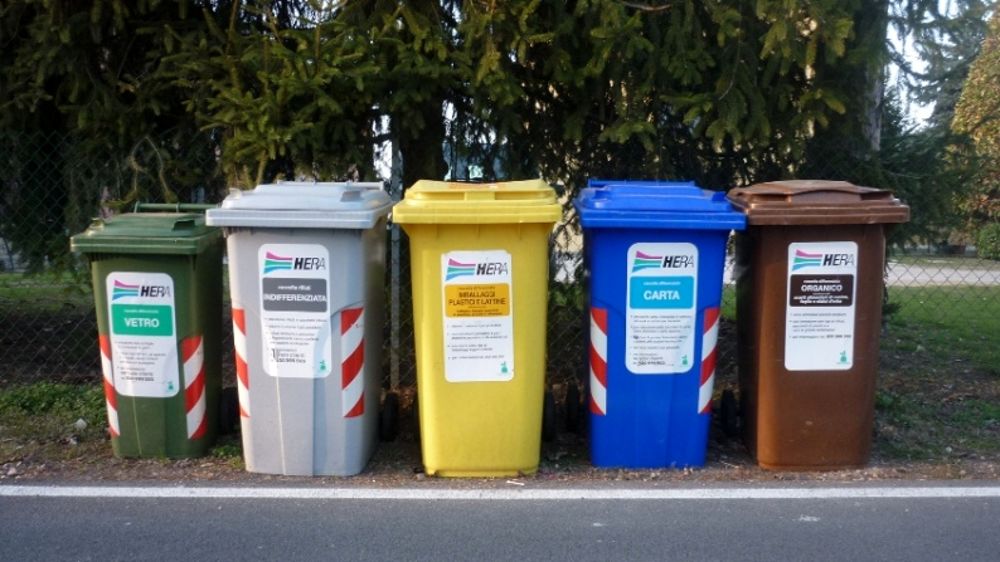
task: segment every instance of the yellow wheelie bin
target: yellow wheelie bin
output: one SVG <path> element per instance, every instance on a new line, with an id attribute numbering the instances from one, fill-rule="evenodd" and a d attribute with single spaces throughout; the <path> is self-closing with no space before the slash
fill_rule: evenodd
<path id="1" fill-rule="evenodd" d="M 536 472 L 539 463 L 544 387 L 549 235 L 562 210 L 551 187 L 539 180 L 475 184 L 422 180 L 414 184 L 393 211 L 393 219 L 409 234 L 410 246 L 420 426 L 424 469 L 428 475 L 463 477 L 506 476 Z"/>

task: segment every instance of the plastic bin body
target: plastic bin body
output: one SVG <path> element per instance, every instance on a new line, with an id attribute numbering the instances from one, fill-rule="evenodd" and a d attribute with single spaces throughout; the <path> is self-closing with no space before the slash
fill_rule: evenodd
<path id="1" fill-rule="evenodd" d="M 209 211 L 208 221 L 225 228 L 228 248 L 237 374 L 244 453 L 247 471 L 283 475 L 353 475 L 361 472 L 376 449 L 381 373 L 386 219 L 391 203 L 378 184 L 307 184 L 283 183 L 232 194 L 218 210 Z"/>
<path id="2" fill-rule="evenodd" d="M 72 238 L 72 250 L 84 252 L 90 260 L 101 355 L 106 408 L 113 452 L 116 457 L 195 457 L 205 454 L 216 438 L 221 372 L 222 236 L 219 230 L 205 227 L 202 215 L 182 213 L 130 213 L 94 223 L 87 231 Z"/>
<path id="3" fill-rule="evenodd" d="M 591 456 L 594 466 L 638 468 L 695 467 L 704 465 L 709 431 L 726 242 L 731 229 L 742 229 L 745 220 L 724 201 L 724 194 L 705 191 L 689 183 L 606 181 L 595 182 L 575 201 L 584 228 L 586 265 L 589 272 L 589 393 Z"/>
<path id="4" fill-rule="evenodd" d="M 395 207 L 392 218 L 408 232 L 410 244 L 420 424 L 423 463 L 427 474 L 442 476 L 507 476 L 536 472 L 539 461 L 544 387 L 549 233 L 562 212 L 550 187 L 541 181 L 476 184 L 420 181 L 408 190 L 404 201 Z"/>
<path id="5" fill-rule="evenodd" d="M 886 225 L 907 221 L 909 209 L 884 191 L 854 186 L 845 182 L 791 181 L 767 183 L 730 191 L 730 200 L 748 214 L 748 230 L 738 235 L 736 268 L 740 398 L 746 444 L 761 466 L 770 469 L 833 469 L 864 466 L 869 460 L 872 442 L 875 389 L 879 352 Z"/>

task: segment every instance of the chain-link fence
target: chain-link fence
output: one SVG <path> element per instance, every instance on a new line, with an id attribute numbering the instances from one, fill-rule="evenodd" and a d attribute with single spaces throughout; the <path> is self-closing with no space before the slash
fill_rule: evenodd
<path id="1" fill-rule="evenodd" d="M 85 262 L 69 253 L 68 236 L 85 229 L 91 217 L 126 210 L 132 201 L 172 199 L 194 202 L 219 202 L 226 191 L 211 132 L 187 137 L 149 139 L 117 151 L 107 147 L 96 149 L 74 139 L 51 135 L 0 135 L 0 385 L 41 380 L 94 381 L 99 375 L 96 329 L 89 275 Z M 992 313 L 988 305 L 1000 301 L 1000 262 L 976 258 L 973 248 L 954 245 L 922 247 L 908 253 L 892 253 L 886 273 L 889 312 L 900 306 L 910 307 L 927 319 L 924 336 L 934 338 L 934 319 Z M 553 385 L 580 380 L 586 371 L 585 294 L 582 258 L 582 238 L 566 199 L 568 222 L 558 224 L 552 236 L 548 320 L 548 379 Z M 415 384 L 414 323 L 412 314 L 408 242 L 398 227 L 392 226 L 388 235 L 384 369 L 386 386 L 405 387 Z M 734 291 L 727 267 L 718 365 L 722 380 L 735 374 Z M 225 371 L 233 380 L 232 354 L 227 352 Z M 389 188 L 393 200 L 402 197 L 399 185 Z M 225 350 L 231 349 L 227 309 Z"/>

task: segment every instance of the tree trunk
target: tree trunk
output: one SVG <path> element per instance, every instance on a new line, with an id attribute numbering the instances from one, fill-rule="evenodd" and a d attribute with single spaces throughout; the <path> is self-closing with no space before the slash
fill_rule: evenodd
<path id="1" fill-rule="evenodd" d="M 854 168 L 852 163 L 866 160 L 879 150 L 887 56 L 888 0 L 861 0 L 854 14 L 854 35 L 846 46 L 849 59 L 833 61 L 830 65 L 817 60 L 816 69 L 817 86 L 841 92 L 846 110 L 843 114 L 830 113 L 827 127 L 818 128 L 807 144 L 803 165 L 799 171 L 800 175 L 846 178 Z"/>
<path id="2" fill-rule="evenodd" d="M 434 96 L 424 102 L 417 108 L 410 108 L 410 113 L 420 112 L 424 126 L 418 129 L 414 127 L 398 127 L 395 133 L 399 143 L 399 150 L 402 160 L 402 174 L 404 190 L 420 179 L 443 179 L 448 170 L 443 150 L 445 131 L 443 111 L 443 102 L 440 97 Z M 393 115 L 392 122 L 393 127 L 402 120 Z"/>

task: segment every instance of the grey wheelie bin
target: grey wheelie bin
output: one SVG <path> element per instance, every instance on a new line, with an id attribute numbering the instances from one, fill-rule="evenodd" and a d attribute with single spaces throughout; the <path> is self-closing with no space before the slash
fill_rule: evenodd
<path id="1" fill-rule="evenodd" d="M 284 182 L 259 186 L 251 191 L 234 191 L 218 209 L 208 211 L 207 224 L 223 227 L 227 240 L 242 435 L 247 471 L 289 475 L 353 475 L 362 471 L 374 450 L 377 436 L 383 315 L 386 219 L 392 204 L 379 183 L 312 183 Z"/>

